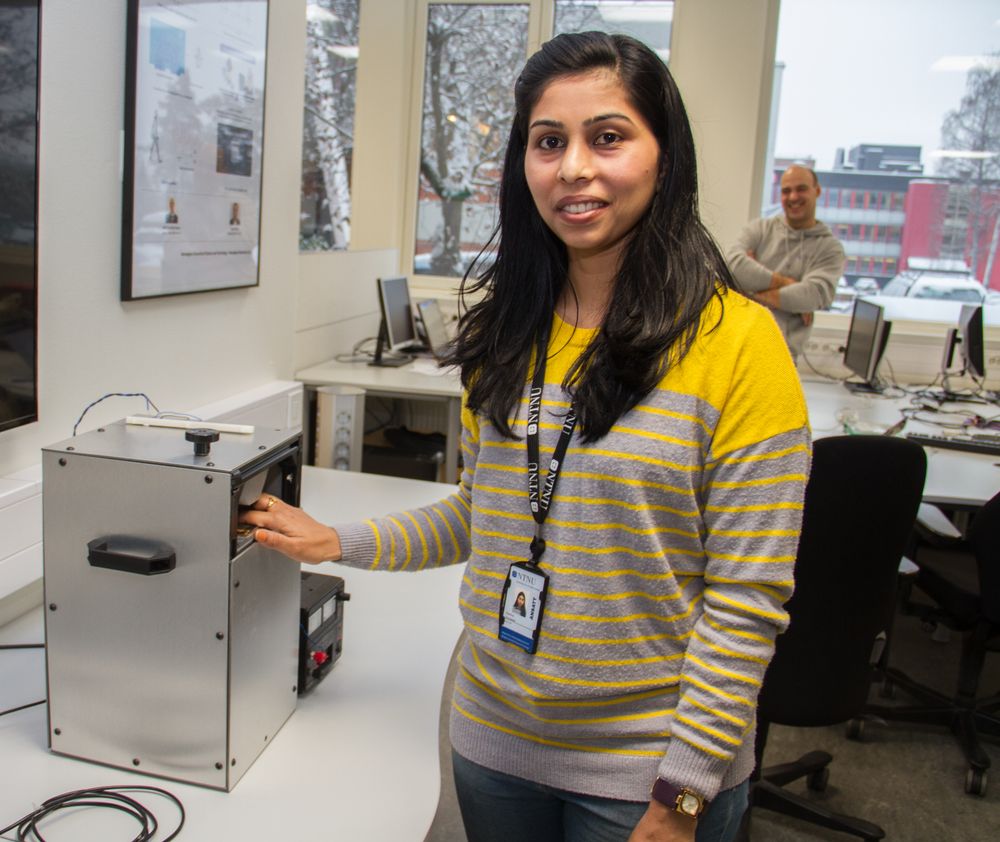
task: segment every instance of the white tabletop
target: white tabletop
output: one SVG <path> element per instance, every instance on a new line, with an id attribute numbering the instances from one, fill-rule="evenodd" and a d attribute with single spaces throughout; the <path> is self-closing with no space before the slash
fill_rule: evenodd
<path id="1" fill-rule="evenodd" d="M 856 432 L 881 433 L 900 420 L 902 408 L 911 406 L 909 397 L 904 398 L 850 393 L 841 383 L 803 381 L 814 438 L 844 434 L 845 422 Z M 963 507 L 980 506 L 1000 490 L 1000 457 L 927 447 L 928 466 L 923 499 L 928 502 Z M 910 420 L 900 434 L 911 432 L 940 436 L 941 428 Z M 991 415 L 982 405 L 965 405 Z"/>
<path id="2" fill-rule="evenodd" d="M 321 386 L 334 384 L 354 386 L 374 392 L 425 397 L 460 398 L 462 392 L 460 379 L 456 371 L 437 369 L 432 360 L 423 358 L 399 367 L 388 367 L 372 366 L 363 362 L 355 363 L 331 360 L 297 371 L 294 378 L 310 386 Z"/>
<path id="3" fill-rule="evenodd" d="M 423 840 L 435 814 L 440 786 L 438 725 L 444 678 L 461 629 L 457 592 L 465 565 L 413 574 L 376 573 L 327 563 L 311 569 L 343 576 L 352 600 L 345 605 L 344 653 L 329 675 L 298 704 L 298 709 L 230 794 L 143 776 L 50 754 L 46 744 L 46 713 L 44 705 L 0 718 L 0 751 L 3 773 L 0 789 L 0 827 L 13 822 L 47 798 L 81 787 L 128 784 L 160 786 L 176 794 L 184 804 L 188 818 L 180 840 L 358 840 Z M 345 522 L 437 501 L 447 489 L 436 483 L 305 468 L 302 499 L 306 509 L 325 522 Z M 45 697 L 44 657 L 40 650 L 0 651 L 0 710 Z M 50 823 L 44 833 L 51 842 L 98 839 L 107 842 L 135 837 L 135 822 L 110 810 L 80 810 Z M 0 629 L 0 643 L 41 641 L 43 622 L 40 608 Z M 172 827 L 175 812 L 167 803 L 146 799 L 166 829 Z"/>

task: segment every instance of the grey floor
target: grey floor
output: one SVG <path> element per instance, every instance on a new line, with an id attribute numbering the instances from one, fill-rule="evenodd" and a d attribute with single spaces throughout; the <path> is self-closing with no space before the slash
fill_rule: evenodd
<path id="1" fill-rule="evenodd" d="M 827 790 L 821 794 L 809 793 L 802 782 L 793 786 L 794 791 L 816 799 L 836 811 L 859 816 L 883 826 L 887 840 L 906 842 L 997 842 L 1000 838 L 1000 749 L 995 742 L 987 746 L 995 767 L 986 797 L 971 796 L 964 793 L 965 763 L 955 741 L 946 729 L 868 722 L 862 742 L 847 740 L 842 727 L 807 729 L 772 726 L 764 763 L 789 761 L 813 749 L 827 750 L 834 756 Z M 955 634 L 949 642 L 937 642 L 912 618 L 897 618 L 892 663 L 917 679 L 948 693 L 953 687 L 957 671 L 959 640 Z M 466 842 L 454 793 L 446 734 L 451 681 L 447 682 L 442 707 L 442 796 L 426 842 Z M 752 825 L 753 842 L 808 842 L 812 840 L 845 840 L 851 837 L 757 810 Z M 984 696 L 1000 692 L 1000 655 L 994 655 L 987 661 L 987 672 L 981 685 Z"/>

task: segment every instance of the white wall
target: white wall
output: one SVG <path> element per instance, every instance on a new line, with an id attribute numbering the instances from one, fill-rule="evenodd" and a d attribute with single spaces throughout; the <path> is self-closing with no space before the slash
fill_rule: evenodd
<path id="1" fill-rule="evenodd" d="M 292 374 L 292 334 L 297 280 L 297 226 L 300 170 L 304 0 L 272 0 L 269 26 L 260 287 L 125 303 L 119 301 L 119 259 L 121 216 L 120 143 L 124 108 L 126 0 L 47 0 L 43 3 L 40 137 L 39 271 L 38 275 L 39 423 L 0 434 L 0 477 L 38 462 L 40 447 L 68 436 L 78 415 L 89 402 L 110 391 L 145 391 L 162 408 L 189 408 Z M 83 430 L 142 408 L 139 399 L 106 401 L 88 414 Z"/>
<path id="2" fill-rule="evenodd" d="M 701 214 L 707 226 L 725 251 L 748 220 L 759 215 L 771 95 L 779 0 L 677 0 L 674 15 L 670 68 L 681 91 L 693 129 L 698 157 Z"/>

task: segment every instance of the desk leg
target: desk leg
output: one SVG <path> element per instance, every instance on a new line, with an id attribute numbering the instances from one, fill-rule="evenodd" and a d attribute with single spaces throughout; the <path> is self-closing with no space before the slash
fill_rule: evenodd
<path id="1" fill-rule="evenodd" d="M 447 424 L 445 454 L 445 481 L 450 484 L 456 483 L 458 479 L 458 462 L 461 434 L 461 398 L 449 398 L 447 404 Z"/>

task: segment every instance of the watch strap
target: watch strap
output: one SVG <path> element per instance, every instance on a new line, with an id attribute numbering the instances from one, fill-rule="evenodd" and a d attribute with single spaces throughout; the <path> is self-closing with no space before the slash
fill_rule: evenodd
<path id="1" fill-rule="evenodd" d="M 695 818 L 701 815 L 708 803 L 704 797 L 688 788 L 677 786 L 663 779 L 658 777 L 652 786 L 650 794 L 652 799 L 677 812 Z"/>

